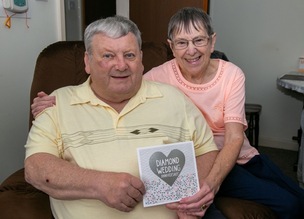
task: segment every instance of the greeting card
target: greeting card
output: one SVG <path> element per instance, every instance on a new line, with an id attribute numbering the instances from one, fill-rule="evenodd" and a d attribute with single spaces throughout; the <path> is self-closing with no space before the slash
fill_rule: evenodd
<path id="1" fill-rule="evenodd" d="M 187 142 L 183 142 L 147 147 L 142 147 L 137 149 L 139 167 L 140 177 L 144 184 L 145 184 L 146 192 L 143 198 L 143 206 L 147 207 L 169 203 L 176 202 L 185 197 L 191 196 L 198 192 L 199 188 L 199 184 L 193 142 L 189 141 Z"/>

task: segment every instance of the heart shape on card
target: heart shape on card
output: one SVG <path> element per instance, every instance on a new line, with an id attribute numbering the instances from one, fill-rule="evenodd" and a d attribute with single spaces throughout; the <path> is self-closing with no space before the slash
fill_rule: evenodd
<path id="1" fill-rule="evenodd" d="M 161 152 L 156 152 L 152 154 L 149 160 L 150 169 L 154 172 L 153 173 L 169 185 L 172 186 L 182 170 L 184 166 L 185 162 L 185 156 L 183 152 L 177 149 L 175 149 L 170 152 L 168 156 L 166 156 Z"/>

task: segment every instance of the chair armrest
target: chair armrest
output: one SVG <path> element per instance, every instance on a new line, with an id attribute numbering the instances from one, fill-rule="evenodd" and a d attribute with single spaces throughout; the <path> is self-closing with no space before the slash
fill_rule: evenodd
<path id="1" fill-rule="evenodd" d="M 251 201 L 234 198 L 228 197 L 219 197 L 215 199 L 215 204 L 218 209 L 219 210 L 229 219 L 243 219 L 247 218 L 262 219 L 276 219 L 277 217 L 269 207 Z"/>
<path id="2" fill-rule="evenodd" d="M 20 169 L 11 175 L 1 184 L 0 189 L 0 218 L 3 219 L 53 219 L 52 213 L 50 207 L 49 199 L 48 195 L 38 190 L 26 182 L 24 178 L 24 169 Z"/>

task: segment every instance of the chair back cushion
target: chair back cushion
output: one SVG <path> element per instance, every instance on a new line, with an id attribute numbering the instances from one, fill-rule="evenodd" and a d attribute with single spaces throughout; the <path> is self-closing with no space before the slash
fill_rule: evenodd
<path id="1" fill-rule="evenodd" d="M 84 43 L 81 41 L 61 41 L 50 45 L 43 50 L 39 55 L 37 59 L 30 94 L 30 104 L 36 96 L 38 92 L 43 91 L 49 94 L 56 89 L 64 86 L 73 85 L 77 85 L 83 82 L 87 79 L 88 75 L 85 71 L 84 66 Z M 31 112 L 30 114 L 30 126 L 33 119 Z"/>
<path id="2" fill-rule="evenodd" d="M 43 91 L 48 94 L 55 90 L 64 86 L 81 84 L 87 79 L 88 75 L 85 71 L 84 58 L 85 47 L 83 41 L 60 41 L 52 44 L 45 48 L 39 55 L 37 59 L 30 94 L 30 103 L 32 103 L 38 92 Z M 168 60 L 168 48 L 165 44 L 150 42 L 143 42 L 142 48 L 143 54 L 143 63 L 145 68 L 144 73 L 152 68 L 161 64 Z M 30 111 L 29 123 L 29 127 L 31 127 L 33 117 Z"/>

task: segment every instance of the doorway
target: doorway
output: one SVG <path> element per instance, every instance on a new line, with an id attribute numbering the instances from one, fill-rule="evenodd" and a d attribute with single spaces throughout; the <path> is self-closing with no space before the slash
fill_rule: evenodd
<path id="1" fill-rule="evenodd" d="M 149 41 L 167 43 L 167 27 L 171 16 L 180 9 L 184 7 L 197 7 L 201 8 L 208 13 L 209 11 L 209 0 L 130 0 L 130 19 L 136 23 L 142 33 L 142 39 L 145 41 Z"/>
<path id="2" fill-rule="evenodd" d="M 85 26 L 98 19 L 103 18 L 104 18 L 117 15 L 116 14 L 116 0 L 96 1 L 88 0 L 84 0 L 85 16 Z"/>
<path id="3" fill-rule="evenodd" d="M 97 1 L 89 0 L 64 0 L 65 16 L 65 21 L 66 39 L 67 41 L 78 40 L 83 40 L 83 34 L 86 27 L 88 25 L 92 22 L 98 19 L 116 15 L 116 0 Z"/>

